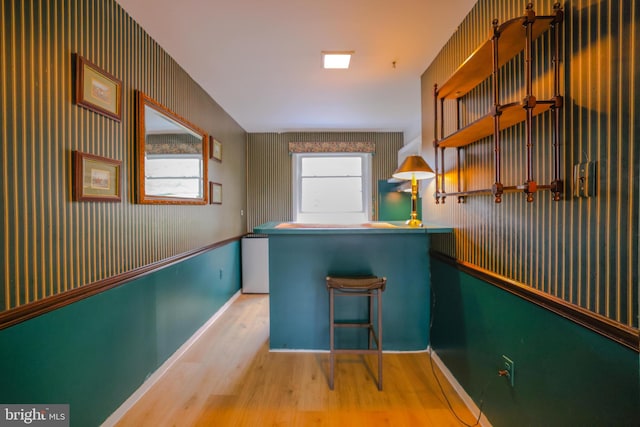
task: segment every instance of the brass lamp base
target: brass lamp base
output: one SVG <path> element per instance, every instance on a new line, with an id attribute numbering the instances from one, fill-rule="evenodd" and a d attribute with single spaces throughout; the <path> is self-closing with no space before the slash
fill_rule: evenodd
<path id="1" fill-rule="evenodd" d="M 410 227 L 418 228 L 416 227 L 422 227 L 422 222 L 418 219 L 417 210 L 417 206 L 418 186 L 417 181 L 414 175 L 412 173 L 411 198 L 411 214 L 410 219 L 405 223 Z"/>
<path id="2" fill-rule="evenodd" d="M 406 221 L 406 225 L 407 225 L 410 227 L 422 227 L 422 222 L 419 220 L 415 219 L 411 219 Z"/>

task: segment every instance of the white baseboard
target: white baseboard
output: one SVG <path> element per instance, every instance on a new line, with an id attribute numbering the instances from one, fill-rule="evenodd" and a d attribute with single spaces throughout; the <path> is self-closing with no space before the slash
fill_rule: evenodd
<path id="1" fill-rule="evenodd" d="M 116 425 L 128 410 L 129 411 L 135 404 L 172 366 L 206 331 L 231 305 L 240 295 L 242 291 L 238 291 L 203 325 L 180 347 L 155 371 L 151 374 L 139 388 L 114 412 L 100 425 L 104 427 L 111 427 Z"/>
<path id="2" fill-rule="evenodd" d="M 269 349 L 269 352 L 278 353 L 329 353 L 331 350 L 321 349 L 301 349 L 284 348 L 280 349 Z M 424 350 L 383 350 L 383 354 L 401 354 L 418 353 L 422 353 L 429 352 L 429 348 Z"/>
<path id="3" fill-rule="evenodd" d="M 430 351 L 432 359 L 436 364 L 453 388 L 473 415 L 477 416 L 480 411 L 476 404 L 466 392 L 446 366 L 431 347 Z M 491 423 L 483 413 L 478 421 L 481 427 L 492 427 Z"/>

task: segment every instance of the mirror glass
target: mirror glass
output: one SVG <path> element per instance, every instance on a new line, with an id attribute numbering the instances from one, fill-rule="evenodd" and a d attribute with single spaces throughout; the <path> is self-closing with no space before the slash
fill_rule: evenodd
<path id="1" fill-rule="evenodd" d="M 207 135 L 198 128 L 139 91 L 138 116 L 138 160 L 139 164 L 138 185 L 140 203 L 203 204 L 207 202 L 206 188 L 207 172 Z"/>

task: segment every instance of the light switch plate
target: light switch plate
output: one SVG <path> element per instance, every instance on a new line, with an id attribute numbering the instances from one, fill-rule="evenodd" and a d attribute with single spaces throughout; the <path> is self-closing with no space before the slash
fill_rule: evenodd
<path id="1" fill-rule="evenodd" d="M 595 162 L 585 162 L 574 165 L 573 188 L 574 197 L 586 198 L 595 196 Z"/>

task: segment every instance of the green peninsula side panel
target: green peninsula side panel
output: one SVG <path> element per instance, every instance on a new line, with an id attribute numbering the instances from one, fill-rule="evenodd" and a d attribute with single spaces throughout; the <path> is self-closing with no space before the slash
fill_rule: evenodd
<path id="1" fill-rule="evenodd" d="M 305 234 L 269 234 L 270 302 L 270 348 L 277 349 L 327 350 L 329 346 L 329 317 L 328 294 L 324 278 L 330 274 L 372 274 L 387 277 L 387 287 L 383 294 L 383 349 L 388 350 L 425 350 L 429 344 L 429 304 L 430 296 L 429 273 L 429 236 L 425 233 L 391 233 L 351 230 L 343 233 L 328 231 Z M 347 320 L 362 319 L 366 310 L 366 298 L 339 298 L 336 303 L 336 318 Z M 366 331 L 339 330 L 336 336 L 336 345 L 342 347 L 359 347 L 365 343 Z"/>

